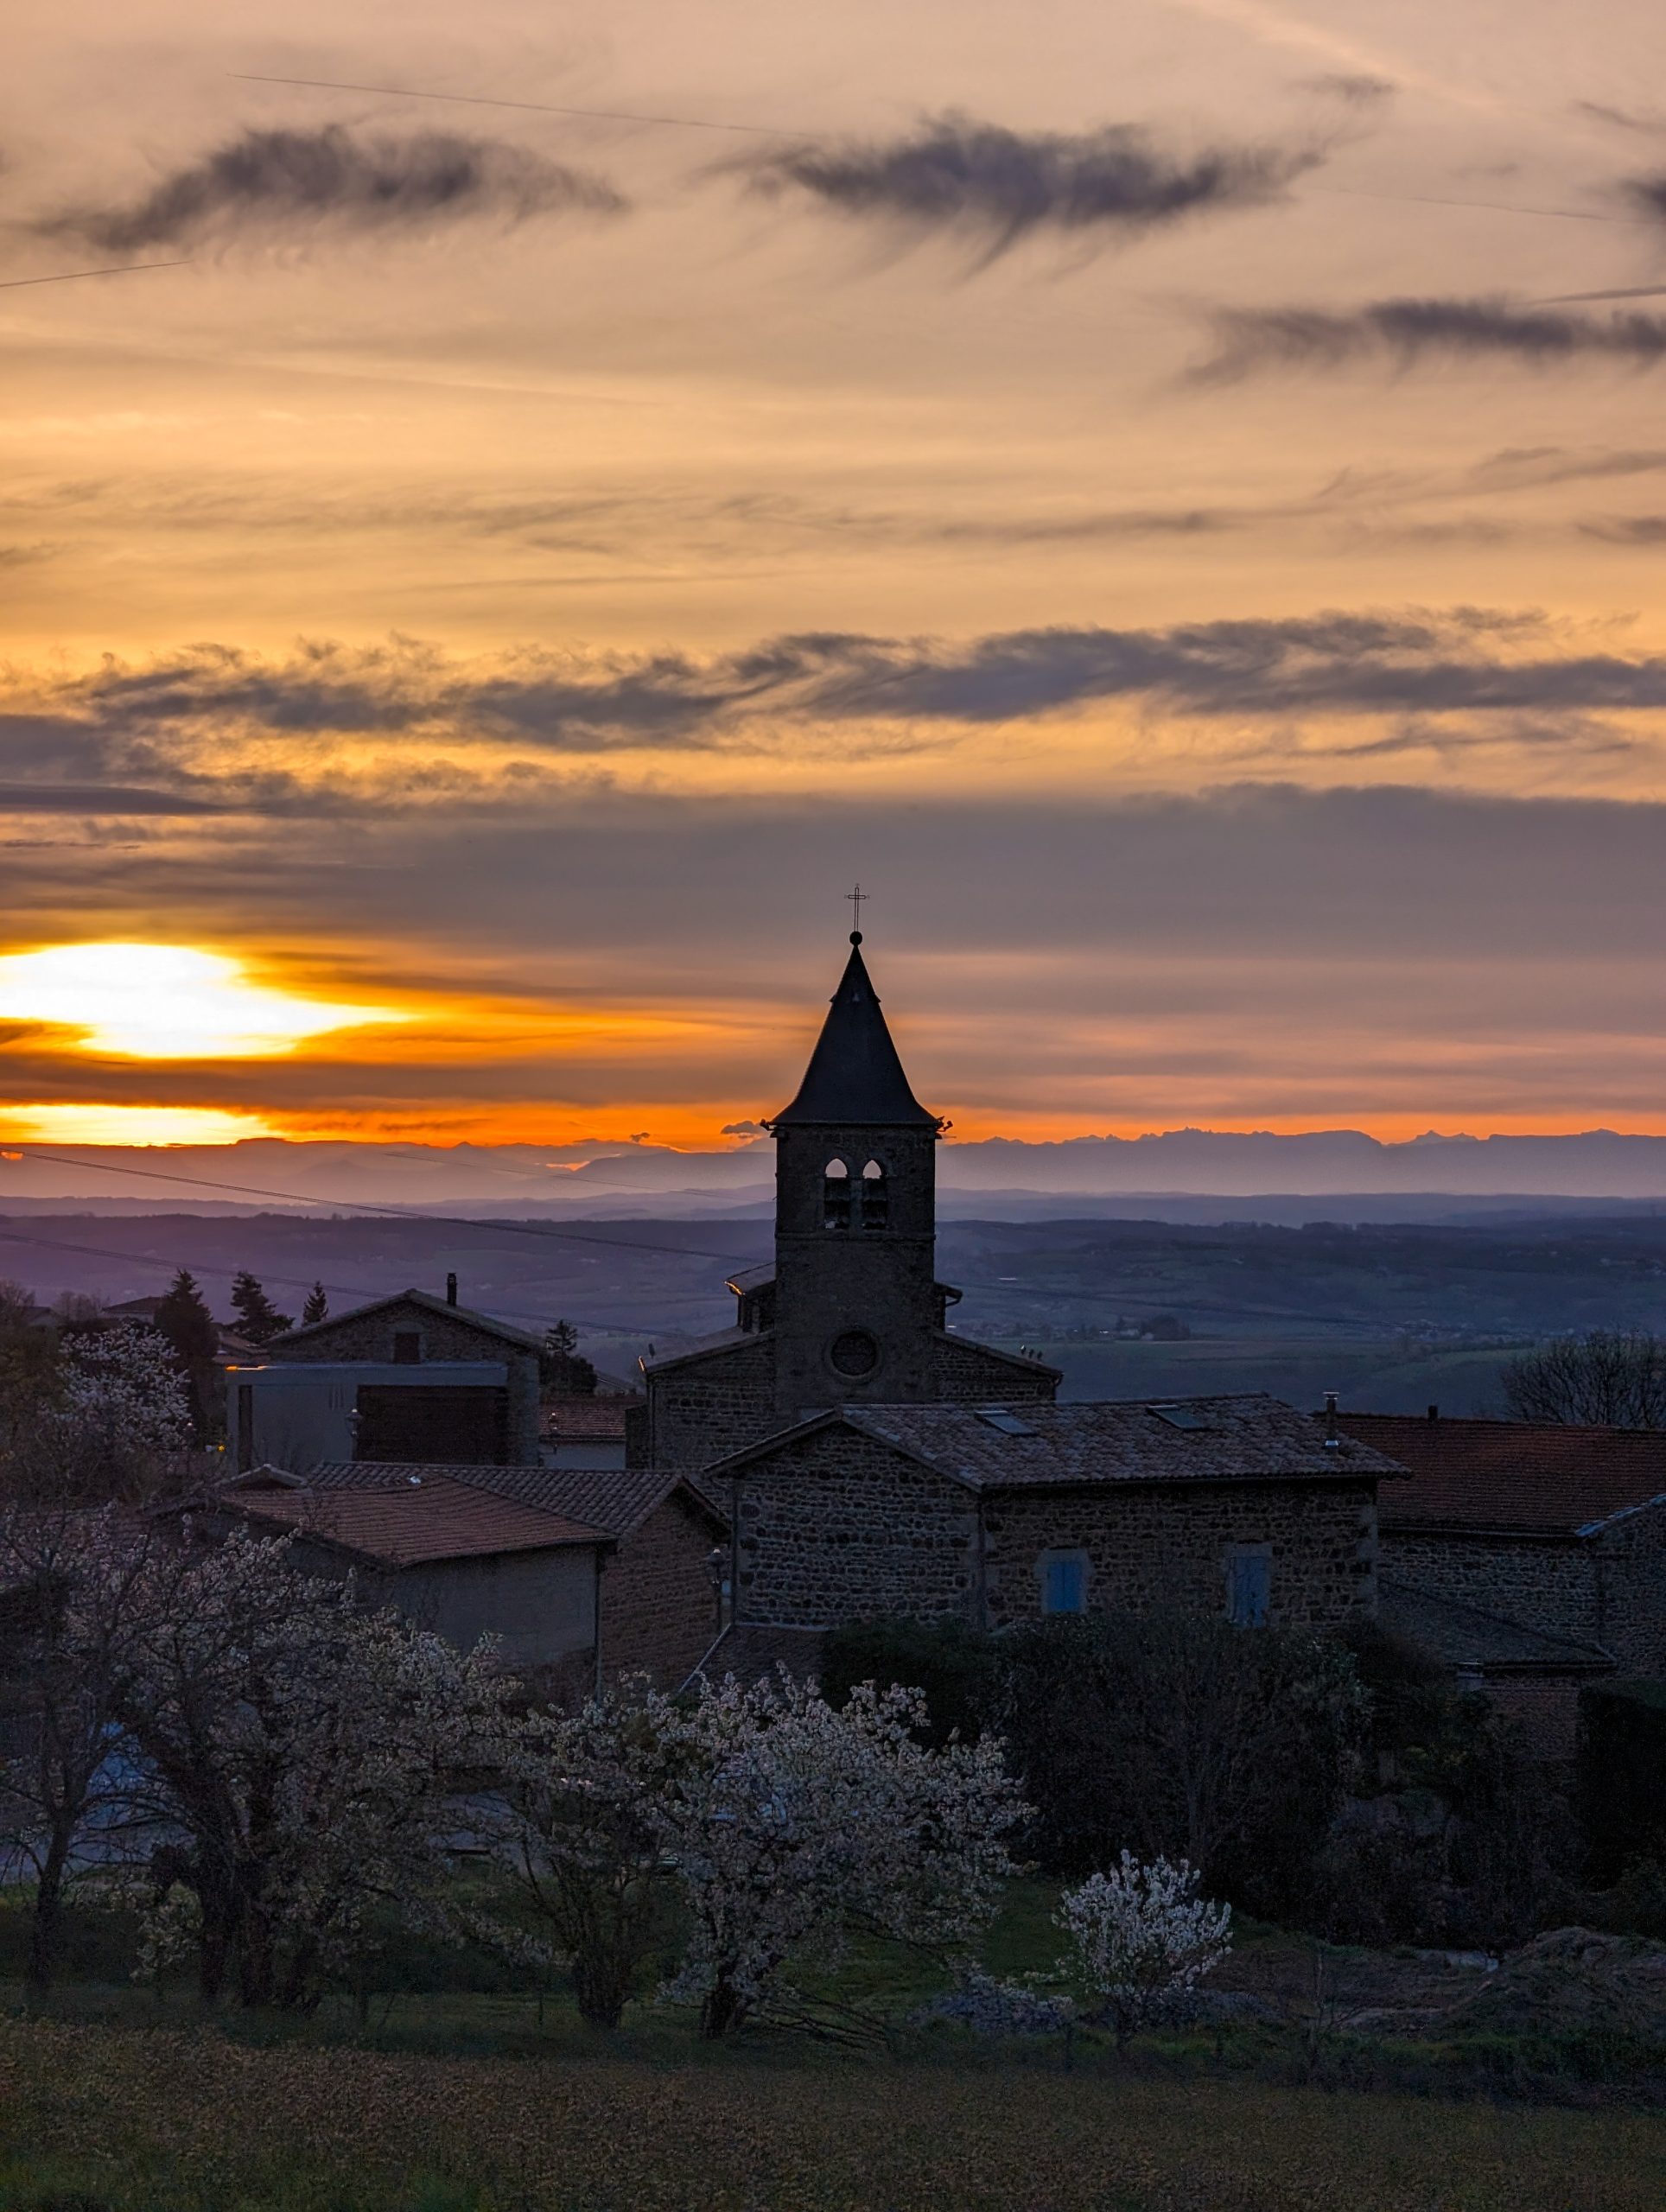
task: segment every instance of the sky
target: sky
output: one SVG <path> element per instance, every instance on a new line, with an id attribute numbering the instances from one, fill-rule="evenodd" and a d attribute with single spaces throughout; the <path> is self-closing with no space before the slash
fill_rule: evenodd
<path id="1" fill-rule="evenodd" d="M 13 0 L 0 123 L 0 1141 L 168 1141 L 254 1135 L 722 1147 L 789 1096 L 842 962 L 857 881 L 874 973 L 921 1096 L 963 1135 L 1049 1137 L 1176 1128 L 1666 1131 L 1666 17 L 1651 0 L 480 0 L 470 9 L 184 0 Z"/>

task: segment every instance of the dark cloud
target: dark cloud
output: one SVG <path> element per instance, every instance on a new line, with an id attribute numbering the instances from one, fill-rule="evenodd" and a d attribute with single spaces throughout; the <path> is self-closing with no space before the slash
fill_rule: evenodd
<path id="1" fill-rule="evenodd" d="M 1624 110 L 1608 104 L 1580 99 L 1573 103 L 1574 111 L 1602 124 L 1630 131 L 1652 136 L 1666 134 L 1666 117 L 1659 113 Z"/>
<path id="2" fill-rule="evenodd" d="M 923 121 L 911 135 L 896 140 L 803 143 L 722 166 L 746 177 L 754 191 L 774 197 L 798 191 L 847 217 L 918 234 L 948 233 L 971 240 L 988 260 L 1040 231 L 1085 239 L 1129 236 L 1195 215 L 1262 207 L 1281 198 L 1290 183 L 1326 158 L 1318 144 L 1215 146 L 1192 154 L 1166 148 L 1141 126 L 1116 125 L 1086 133 L 1021 132 L 954 113 Z"/>
<path id="3" fill-rule="evenodd" d="M 1228 311 L 1216 317 L 1217 351 L 1191 373 L 1192 382 L 1219 385 L 1264 372 L 1339 369 L 1363 363 L 1402 371 L 1429 363 L 1503 359 L 1542 370 L 1595 361 L 1646 370 L 1666 362 L 1666 318 L 1628 312 L 1603 318 L 1573 315 L 1524 306 L 1501 298 L 1402 298 L 1375 302 L 1343 312 L 1309 308 Z"/>
<path id="4" fill-rule="evenodd" d="M 1625 180 L 1622 188 L 1624 195 L 1631 205 L 1646 216 L 1666 221 L 1666 172 Z"/>
<path id="5" fill-rule="evenodd" d="M 1581 535 L 1606 543 L 1621 545 L 1653 547 L 1666 543 L 1666 516 L 1655 514 L 1590 519 L 1578 525 Z"/>
<path id="6" fill-rule="evenodd" d="M 323 227 L 347 232 L 423 232 L 474 218 L 512 223 L 564 209 L 617 213 L 626 203 L 601 176 L 563 166 L 504 142 L 431 130 L 397 136 L 355 133 L 340 125 L 308 130 L 245 130 L 238 137 L 172 171 L 136 200 L 70 210 L 37 226 L 45 233 L 79 238 L 105 251 L 123 252 L 260 232 L 286 234 Z"/>
<path id="7" fill-rule="evenodd" d="M 242 804 L 288 811 L 321 804 L 326 791 L 408 809 L 436 801 L 530 799 L 543 791 L 550 758 L 621 751 L 875 751 L 952 740 L 958 728 L 1033 719 L 1116 700 L 1180 716 L 1587 715 L 1654 710 L 1666 705 L 1666 656 L 1623 650 L 1536 614 L 1459 608 L 1206 622 L 1152 629 L 1065 626 L 1000 632 L 962 642 L 831 632 L 782 636 L 742 652 L 703 658 L 675 651 L 637 657 L 533 649 L 467 662 L 408 639 L 371 649 L 313 643 L 282 660 L 221 646 L 202 646 L 137 667 L 111 659 L 77 678 L 37 678 L 0 726 L 0 765 L 50 782 L 73 760 L 82 780 L 103 775 L 229 802 L 233 780 Z M 251 779 L 233 763 L 238 741 L 289 741 L 282 765 Z M 483 741 L 531 756 L 506 766 L 493 754 L 470 766 L 466 750 Z M 364 767 L 365 740 L 387 739 L 386 757 Z M 358 764 L 341 765 L 349 740 Z"/>
<path id="8" fill-rule="evenodd" d="M 1322 74 L 1302 80 L 1302 88 L 1341 101 L 1352 107 L 1363 109 L 1377 108 L 1395 97 L 1399 87 L 1388 79 L 1365 73 L 1333 73 Z"/>
<path id="9" fill-rule="evenodd" d="M 213 802 L 162 791 L 110 784 L 58 785 L 0 782 L 0 816 L 21 814 L 49 814 L 126 817 L 153 816 L 177 817 L 217 813 L 224 810 Z"/>

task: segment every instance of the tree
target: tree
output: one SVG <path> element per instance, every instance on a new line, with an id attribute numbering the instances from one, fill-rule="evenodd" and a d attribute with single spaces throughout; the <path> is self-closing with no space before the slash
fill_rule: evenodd
<path id="1" fill-rule="evenodd" d="M 327 1298 L 321 1281 L 316 1281 L 305 1299 L 301 1319 L 302 1326 L 311 1326 L 327 1319 L 328 1311 Z"/>
<path id="2" fill-rule="evenodd" d="M 188 1392 L 166 1339 L 145 1325 L 130 1322 L 92 1332 L 67 1332 L 59 1340 L 55 1369 L 25 1421 L 14 1421 L 3 1439 L 3 1484 L 9 1497 L 52 1508 L 143 1498 L 181 1479 L 189 1433 Z"/>
<path id="3" fill-rule="evenodd" d="M 679 1880 L 692 1926 L 689 1947 L 667 1996 L 699 2004 L 702 2035 L 722 2037 L 768 2001 L 783 1999 L 782 1971 L 795 1956 L 825 1965 L 837 1961 L 855 1929 L 942 1953 L 964 1944 L 992 1916 L 1011 1866 L 1002 1838 L 1024 1813 L 994 1738 L 932 1751 L 916 1739 L 926 1717 L 918 1693 L 861 1685 L 839 1711 L 783 1673 L 774 1682 L 704 1684 L 691 1707 L 663 1706 L 655 1723 L 666 1751 L 664 1783 L 650 1802 L 665 1853 Z"/>
<path id="4" fill-rule="evenodd" d="M 32 1870 L 35 1892 L 24 1982 L 31 1999 L 43 1997 L 53 1986 L 60 1960 L 65 1892 L 77 1851 L 96 1835 L 103 1855 L 111 1853 L 122 1810 L 126 1776 L 116 1739 L 115 1697 L 144 1605 L 148 1542 L 105 1513 L 13 1508 L 0 1516 L 0 1577 L 7 1586 L 4 1684 L 9 1750 L 0 1765 L 6 1840 L 12 1863 Z"/>
<path id="5" fill-rule="evenodd" d="M 505 1764 L 505 1800 L 510 1812 L 509 1845 L 527 1904 L 569 1962 L 580 2014 L 594 2026 L 616 2027 L 659 1933 L 669 1871 L 652 1803 L 664 1781 L 666 1751 L 658 1727 L 663 1711 L 654 1701 L 614 1693 L 589 1701 L 574 1716 L 532 1713 L 512 1735 Z M 481 1927 L 482 1939 L 501 1942 L 503 1930 Z"/>
<path id="6" fill-rule="evenodd" d="M 199 1988 L 211 2002 L 233 1973 L 242 2003 L 306 2008 L 366 1949 L 376 1910 L 437 1916 L 443 1802 L 457 1773 L 476 1763 L 496 1727 L 501 1689 L 488 1649 L 461 1656 L 442 1639 L 388 1612 L 368 1614 L 356 1607 L 352 1586 L 301 1576 L 289 1562 L 289 1539 L 256 1540 L 238 1533 L 207 1553 L 191 1549 L 156 1564 L 145 1630 L 120 1688 L 117 1708 L 149 1780 L 147 1811 L 187 1839 L 165 1871 L 194 1895 L 200 1916 Z"/>
<path id="7" fill-rule="evenodd" d="M 1555 1340 L 1505 1363 L 1502 1377 L 1504 1395 L 1510 1415 L 1520 1420 L 1584 1426 L 1613 1426 L 1654 1429 L 1666 1427 L 1666 1341 L 1642 1331 L 1598 1330 L 1580 1337 Z"/>
<path id="8" fill-rule="evenodd" d="M 1094 1872 L 1080 1887 L 1065 1892 L 1053 1921 L 1070 1938 L 1070 1949 L 1059 1967 L 1112 2023 L 1119 2050 L 1125 2049 L 1131 2033 L 1162 2019 L 1183 2017 L 1197 1983 L 1222 1962 L 1230 1951 L 1230 1906 L 1207 1903 L 1197 1897 L 1199 1877 L 1188 1864 L 1160 1858 L 1143 1865 L 1124 1849 L 1112 1871 Z"/>
<path id="9" fill-rule="evenodd" d="M 201 1440 L 208 1431 L 208 1408 L 213 1400 L 219 1346 L 219 1332 L 211 1313 L 193 1275 L 181 1266 L 157 1307 L 154 1326 L 170 1345 L 188 1384 L 193 1433 Z"/>
<path id="10" fill-rule="evenodd" d="M 539 1356 L 540 1387 L 546 1393 L 557 1395 L 594 1395 L 597 1387 L 597 1376 L 593 1363 L 578 1354 L 578 1332 L 571 1323 L 562 1319 L 547 1328 Z"/>
<path id="11" fill-rule="evenodd" d="M 276 1310 L 258 1279 L 246 1269 L 235 1275 L 230 1300 L 238 1319 L 238 1332 L 256 1346 L 263 1346 L 293 1326 L 292 1318 Z"/>
<path id="12" fill-rule="evenodd" d="M 1001 1639 L 1002 1694 L 995 1710 L 1025 1793 L 1040 1808 L 1039 1841 L 1048 1862 L 1063 1872 L 1089 1871 L 1120 1848 L 1189 1861 L 1211 1883 L 1270 1915 L 1300 1903 L 1307 1866 L 1355 1772 L 1369 1704 L 1349 1654 L 1338 1644 L 1296 1629 L 1238 1629 L 1220 1618 L 1173 1611 L 1137 1618 L 1055 1618 L 1022 1624 Z"/>

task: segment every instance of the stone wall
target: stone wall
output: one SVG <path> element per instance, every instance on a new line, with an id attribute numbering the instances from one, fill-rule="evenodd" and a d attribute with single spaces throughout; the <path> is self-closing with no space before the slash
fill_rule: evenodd
<path id="1" fill-rule="evenodd" d="M 396 1300 L 372 1309 L 334 1317 L 289 1341 L 280 1336 L 264 1350 L 264 1358 L 285 1363 L 375 1361 L 391 1363 L 395 1359 L 395 1334 L 416 1333 L 420 1338 L 422 1362 L 487 1360 L 506 1363 L 508 1376 L 507 1449 L 510 1465 L 538 1465 L 539 1395 L 537 1358 L 534 1350 L 518 1348 L 513 1339 L 480 1328 L 461 1312 L 439 1312 L 424 1305 Z"/>
<path id="2" fill-rule="evenodd" d="M 1040 1560 L 1048 1551 L 1080 1550 L 1087 1554 L 1086 1608 L 1091 1612 L 1144 1611 L 1170 1605 L 1217 1614 L 1226 1608 L 1227 1553 L 1235 1546 L 1267 1546 L 1270 1554 L 1269 1622 L 1275 1625 L 1333 1627 L 1377 1608 L 1375 1486 L 1367 1483 L 1293 1482 L 1224 1484 L 1107 1485 L 1088 1491 L 1000 1493 L 984 1499 L 986 1601 L 989 1625 L 1001 1626 L 1041 1611 Z"/>
<path id="3" fill-rule="evenodd" d="M 601 1592 L 601 1668 L 607 1680 L 644 1671 L 663 1689 L 679 1687 L 710 1647 L 719 1630 L 716 1597 L 707 1566 L 712 1552 L 723 1540 L 714 1525 L 684 1497 L 673 1493 L 620 1542 L 618 1551 L 605 1563 Z"/>
<path id="4" fill-rule="evenodd" d="M 773 1340 L 761 1334 L 646 1373 L 648 1439 L 646 1464 L 669 1469 L 698 1470 L 765 1436 L 781 1425 L 774 1410 Z"/>
<path id="5" fill-rule="evenodd" d="M 1380 1539 L 1383 1571 L 1397 1581 L 1479 1608 L 1543 1634 L 1588 1644 L 1600 1644 L 1599 1592 L 1593 1551 L 1590 1542 L 1576 1539 L 1508 1538 L 1483 1534 L 1413 1535 L 1385 1526 Z"/>
<path id="6" fill-rule="evenodd" d="M 963 1486 L 925 1469 L 893 1448 L 844 1428 L 832 1428 L 780 1446 L 768 1459 L 748 1466 L 734 1485 L 737 1620 L 825 1629 L 854 1618 L 900 1615 L 927 1619 L 957 1613 L 976 1619 L 977 1517 L 974 1496 Z"/>
<path id="7" fill-rule="evenodd" d="M 1666 1506 L 1647 1506 L 1612 1523 L 1593 1544 L 1598 1586 L 1599 1643 L 1615 1656 L 1625 1673 L 1651 1677 L 1666 1676 Z"/>
<path id="8" fill-rule="evenodd" d="M 939 1401 L 999 1404 L 1009 1400 L 1034 1399 L 1051 1402 L 1056 1397 L 1058 1381 L 1052 1370 L 1027 1361 L 1015 1359 L 992 1348 L 945 1332 L 937 1336 L 935 1396 Z"/>

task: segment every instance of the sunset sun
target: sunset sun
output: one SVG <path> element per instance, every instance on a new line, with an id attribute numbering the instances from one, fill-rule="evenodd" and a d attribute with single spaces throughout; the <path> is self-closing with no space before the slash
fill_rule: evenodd
<path id="1" fill-rule="evenodd" d="M 390 1007 L 304 999 L 252 982 L 236 958 L 187 946 L 118 942 L 60 946 L 0 958 L 0 1020 L 49 1025 L 78 1032 L 79 1048 L 87 1052 L 143 1059 L 213 1059 L 273 1057 L 328 1032 L 407 1019 Z"/>

